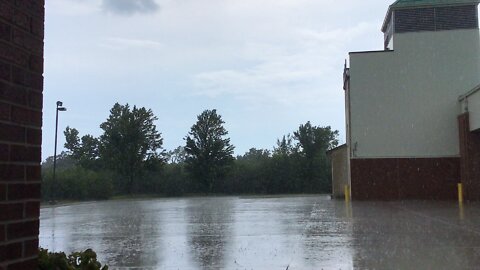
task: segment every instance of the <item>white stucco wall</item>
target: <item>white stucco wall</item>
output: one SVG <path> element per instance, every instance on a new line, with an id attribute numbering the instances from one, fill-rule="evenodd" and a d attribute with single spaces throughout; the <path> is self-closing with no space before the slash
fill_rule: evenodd
<path id="1" fill-rule="evenodd" d="M 449 31 L 395 34 L 394 52 L 351 53 L 350 58 L 350 153 L 353 158 L 416 157 L 446 157 L 459 155 L 458 129 L 457 125 L 458 107 L 458 97 L 480 83 L 480 43 L 478 30 L 455 30 Z"/>

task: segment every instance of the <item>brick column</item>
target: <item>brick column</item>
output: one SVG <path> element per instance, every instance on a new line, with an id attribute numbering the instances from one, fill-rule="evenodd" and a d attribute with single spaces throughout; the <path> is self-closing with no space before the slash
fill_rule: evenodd
<path id="1" fill-rule="evenodd" d="M 480 132 L 471 132 L 469 125 L 469 114 L 468 112 L 458 116 L 460 145 L 461 167 L 461 180 L 464 186 L 464 197 L 468 200 L 473 200 L 477 201 L 480 200 Z"/>
<path id="2" fill-rule="evenodd" d="M 0 270 L 29 269 L 36 269 L 37 265 L 39 221 L 41 170 L 41 140 L 43 81 L 43 49 L 44 27 L 44 0 L 0 0 L 0 7 Z"/>

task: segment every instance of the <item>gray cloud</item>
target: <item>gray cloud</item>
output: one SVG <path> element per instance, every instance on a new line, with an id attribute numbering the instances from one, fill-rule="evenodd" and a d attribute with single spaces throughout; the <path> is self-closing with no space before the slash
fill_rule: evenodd
<path id="1" fill-rule="evenodd" d="M 160 8 L 158 4 L 153 0 L 103 0 L 102 6 L 105 11 L 121 15 L 131 15 L 137 13 L 154 13 Z"/>

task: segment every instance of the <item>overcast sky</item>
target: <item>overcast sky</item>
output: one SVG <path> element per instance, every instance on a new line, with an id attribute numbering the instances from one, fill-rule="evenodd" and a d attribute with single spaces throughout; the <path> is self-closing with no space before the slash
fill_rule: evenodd
<path id="1" fill-rule="evenodd" d="M 164 139 L 164 149 L 169 150 L 184 144 L 184 138 L 200 113 L 206 109 L 217 109 L 222 116 L 232 142 L 236 147 L 235 154 L 244 154 L 250 147 L 272 149 L 278 138 L 297 129 L 299 125 L 308 121 L 317 126 L 329 126 L 340 131 L 340 141 L 345 142 L 344 97 L 342 86 L 343 65 L 349 51 L 375 50 L 382 49 L 383 37 L 380 29 L 390 1 L 326 0 L 47 0 L 46 5 L 45 67 L 43 159 L 54 154 L 55 102 L 60 99 L 69 110 L 60 114 L 58 151 L 63 150 L 63 131 L 67 125 L 77 128 L 81 135 L 90 134 L 97 136 L 101 134 L 99 126 L 107 117 L 114 102 L 151 108 L 158 117 L 157 126 Z"/>

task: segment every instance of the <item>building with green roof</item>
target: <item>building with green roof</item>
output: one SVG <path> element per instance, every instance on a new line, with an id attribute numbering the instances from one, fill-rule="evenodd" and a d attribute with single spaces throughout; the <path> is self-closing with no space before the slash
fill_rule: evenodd
<path id="1" fill-rule="evenodd" d="M 390 8 L 402 8 L 409 7 L 430 6 L 437 6 L 444 5 L 442 6 L 451 5 L 477 4 L 480 2 L 476 0 L 399 0 L 390 5 Z"/>
<path id="2" fill-rule="evenodd" d="M 433 29 L 444 30 L 459 28 L 471 28 L 475 22 L 478 24 L 478 12 L 476 7 L 480 2 L 480 0 L 398 0 L 390 5 L 384 20 L 382 27 L 382 31 L 385 35 L 385 44 L 388 45 L 388 42 L 395 30 L 399 31 L 412 30 L 423 30 L 428 31 Z M 459 17 L 466 17 L 462 19 Z M 393 26 L 397 26 L 395 29 Z"/>
<path id="3" fill-rule="evenodd" d="M 399 0 L 390 5 L 382 29 L 384 36 L 384 49 L 377 51 L 351 52 L 344 73 L 344 85 L 346 105 L 347 161 L 347 182 L 351 188 L 352 199 L 456 199 L 457 183 L 461 181 L 464 185 L 467 198 L 480 199 L 480 116 L 480 37 L 478 17 L 478 5 L 480 0 Z"/>

